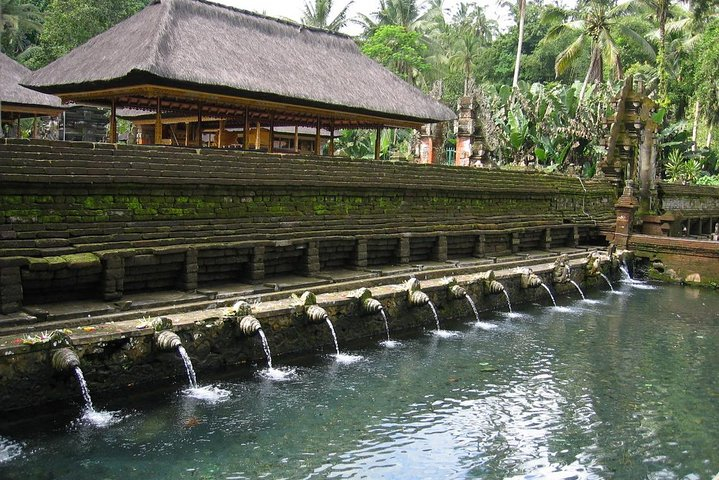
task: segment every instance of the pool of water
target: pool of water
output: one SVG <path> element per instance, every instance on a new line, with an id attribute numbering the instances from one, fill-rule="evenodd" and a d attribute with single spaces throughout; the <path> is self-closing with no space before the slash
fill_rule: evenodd
<path id="1" fill-rule="evenodd" d="M 513 315 L 484 313 L 478 326 L 468 306 L 466 322 L 441 324 L 455 335 L 435 335 L 433 321 L 428 318 L 427 331 L 400 338 L 390 349 L 379 343 L 383 338 L 361 345 L 343 345 L 343 353 L 362 356 L 354 363 L 341 363 L 330 355 L 300 360 L 274 359 L 276 368 L 293 368 L 292 375 L 278 377 L 245 370 L 222 378 L 198 378 L 200 385 L 223 395 L 195 395 L 181 390 L 152 392 L 140 398 L 96 399 L 96 409 L 115 412 L 115 422 L 100 428 L 81 415 L 79 402 L 66 411 L 0 427 L 0 479 L 123 479 L 390 478 L 394 479 L 447 478 L 535 478 L 710 479 L 719 472 L 719 293 L 679 287 L 623 284 L 618 292 L 588 291 L 586 302 L 574 297 L 558 299 L 559 309 L 545 305 L 520 306 Z"/>

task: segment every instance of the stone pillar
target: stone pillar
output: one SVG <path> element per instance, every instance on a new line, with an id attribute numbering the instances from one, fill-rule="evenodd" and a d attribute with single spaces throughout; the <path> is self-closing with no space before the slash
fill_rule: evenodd
<path id="1" fill-rule="evenodd" d="M 433 146 L 432 137 L 423 133 L 420 138 L 420 155 L 417 163 L 425 164 L 429 164 L 433 163 Z M 424 131 L 424 127 L 422 130 Z"/>
<path id="2" fill-rule="evenodd" d="M 639 202 L 635 196 L 633 182 L 628 180 L 621 196 L 615 205 L 616 217 L 616 223 L 614 239 L 615 246 L 622 249 L 626 249 L 631 235 L 634 221 L 634 216 L 639 206 Z"/>
<path id="3" fill-rule="evenodd" d="M 319 273 L 320 269 L 319 246 L 319 241 L 309 241 L 306 249 L 303 261 L 302 270 L 304 274 L 309 275 L 313 275 Z"/>
<path id="4" fill-rule="evenodd" d="M 575 225 L 572 229 L 571 244 L 572 247 L 578 247 L 580 242 L 580 238 L 579 227 Z"/>
<path id="5" fill-rule="evenodd" d="M 11 259 L 3 259 L 0 265 L 0 313 L 5 314 L 13 313 L 19 311 L 22 306 L 23 296 L 22 279 L 21 275 L 20 264 L 15 262 Z"/>
<path id="6" fill-rule="evenodd" d="M 265 247 L 261 245 L 259 246 L 253 246 L 252 251 L 250 262 L 250 280 L 254 282 L 259 282 L 265 279 L 265 268 L 264 263 Z"/>
<path id="7" fill-rule="evenodd" d="M 455 165 L 462 166 L 468 166 L 473 152 L 473 146 L 475 127 L 475 105 L 473 96 L 464 96 L 459 98 L 458 103 L 458 114 L 457 135 Z"/>
<path id="8" fill-rule="evenodd" d="M 480 234 L 476 239 L 474 247 L 473 256 L 476 257 L 484 257 L 486 254 L 486 237 L 484 234 Z"/>
<path id="9" fill-rule="evenodd" d="M 655 156 L 653 155 L 654 141 L 654 132 L 651 125 L 643 129 L 640 137 L 641 141 L 639 148 L 639 171 L 640 193 L 640 206 L 642 212 L 649 212 L 652 207 L 652 192 L 655 191 L 654 184 L 656 168 L 655 161 Z"/>
<path id="10" fill-rule="evenodd" d="M 446 262 L 448 258 L 447 236 L 441 235 L 437 237 L 435 244 L 433 248 L 432 256 L 433 260 L 441 262 Z"/>
<path id="11" fill-rule="evenodd" d="M 124 259 L 121 255 L 113 254 L 103 256 L 101 260 L 103 269 L 102 278 L 102 296 L 105 301 L 112 301 L 121 299 L 124 292 L 124 282 L 125 264 Z"/>
<path id="12" fill-rule="evenodd" d="M 518 253 L 520 249 L 520 233 L 518 232 L 513 232 L 511 235 L 511 249 L 512 253 Z"/>
<path id="13" fill-rule="evenodd" d="M 400 264 L 404 264 L 409 263 L 410 259 L 410 236 L 401 236 L 398 240 L 398 245 L 396 255 L 397 259 Z"/>
<path id="14" fill-rule="evenodd" d="M 551 248 L 552 241 L 551 228 L 546 228 L 544 232 L 543 247 L 544 250 L 550 250 Z"/>
<path id="15" fill-rule="evenodd" d="M 198 273 L 199 269 L 198 264 L 198 251 L 194 248 L 189 248 L 185 254 L 185 261 L 181 284 L 181 289 L 187 291 L 195 291 L 198 287 Z"/>
<path id="16" fill-rule="evenodd" d="M 360 268 L 366 268 L 368 265 L 368 240 L 364 238 L 355 240 L 355 248 L 353 254 L 352 262 L 353 266 Z"/>

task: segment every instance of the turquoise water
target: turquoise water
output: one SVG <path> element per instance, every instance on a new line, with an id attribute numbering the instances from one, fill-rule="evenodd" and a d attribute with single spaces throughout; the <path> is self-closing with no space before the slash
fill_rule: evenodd
<path id="1" fill-rule="evenodd" d="M 442 322 L 442 329 L 457 332 L 455 336 L 437 335 L 428 309 L 427 330 L 400 338 L 396 348 L 383 348 L 377 340 L 361 345 L 343 344 L 343 352 L 363 356 L 353 364 L 340 364 L 331 356 L 316 356 L 302 360 L 277 358 L 274 364 L 295 367 L 295 375 L 286 381 L 272 381 L 246 370 L 221 378 L 198 378 L 200 384 L 226 390 L 230 396 L 193 398 L 180 390 L 151 393 L 142 398 L 94 399 L 97 410 L 116 411 L 116 424 L 98 428 L 79 418 L 79 405 L 69 405 L 65 412 L 0 429 L 0 479 L 177 479 L 380 478 L 403 479 L 485 478 L 710 479 L 719 472 L 719 293 L 688 288 L 623 284 L 618 294 L 600 290 L 587 292 L 587 302 L 573 297 L 558 299 L 559 309 L 545 305 L 517 306 L 520 316 L 484 312 L 480 329 L 468 305 L 466 322 Z"/>

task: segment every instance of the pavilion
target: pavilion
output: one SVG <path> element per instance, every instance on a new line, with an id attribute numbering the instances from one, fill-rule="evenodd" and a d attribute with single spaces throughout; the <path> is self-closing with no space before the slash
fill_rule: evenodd
<path id="1" fill-rule="evenodd" d="M 154 114 L 154 124 L 145 126 L 144 134 L 150 129 L 154 144 L 202 145 L 203 122 L 217 122 L 217 131 L 222 132 L 230 125 L 241 130 L 246 137 L 237 143 L 246 149 L 252 144 L 248 137 L 252 129 L 269 131 L 268 151 L 272 152 L 274 130 L 279 127 L 313 127 L 316 136 L 315 153 L 320 154 L 322 129 L 328 130 L 332 139 L 336 129 L 376 129 L 378 140 L 382 127 L 418 128 L 424 124 L 452 120 L 457 117 L 453 111 L 405 82 L 382 66 L 363 55 L 351 37 L 200 0 L 155 0 L 140 12 L 101 34 L 29 77 L 25 85 L 41 92 L 59 96 L 64 103 L 82 103 L 110 107 L 110 142 L 117 142 L 116 116 L 118 108 L 138 109 Z M 166 117 L 183 120 L 172 124 L 162 120 Z"/>
<path id="2" fill-rule="evenodd" d="M 19 132 L 19 121 L 23 118 L 34 118 L 48 116 L 56 117 L 62 114 L 63 110 L 60 99 L 54 96 L 41 93 L 22 86 L 20 82 L 31 74 L 30 70 L 0 52 L 0 129 L 4 126 L 10 126 Z M 33 127 L 33 133 L 37 130 Z"/>

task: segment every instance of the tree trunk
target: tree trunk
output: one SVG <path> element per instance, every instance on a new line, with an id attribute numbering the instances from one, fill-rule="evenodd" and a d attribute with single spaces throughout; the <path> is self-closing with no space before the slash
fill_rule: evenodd
<path id="1" fill-rule="evenodd" d="M 524 25 L 526 5 L 526 0 L 519 0 L 518 7 L 519 5 L 519 22 L 518 41 L 513 80 L 513 88 L 517 88 L 518 86 L 519 73 L 520 69 L 522 48 L 523 43 L 524 29 Z"/>
<path id="2" fill-rule="evenodd" d="M 711 146 L 712 140 L 713 126 L 713 122 L 710 121 L 708 128 L 708 134 L 706 142 L 706 148 L 710 148 Z"/>
<path id="3" fill-rule="evenodd" d="M 697 140 L 698 124 L 700 109 L 700 103 L 698 99 L 695 103 L 694 115 L 692 133 L 692 151 L 696 151 L 697 147 Z"/>

